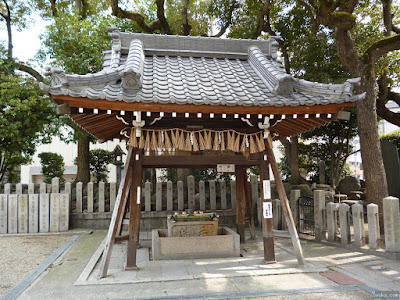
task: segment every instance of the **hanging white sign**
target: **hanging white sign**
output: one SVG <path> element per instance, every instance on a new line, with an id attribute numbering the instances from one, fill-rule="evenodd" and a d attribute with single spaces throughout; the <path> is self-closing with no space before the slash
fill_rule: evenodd
<path id="1" fill-rule="evenodd" d="M 235 165 L 233 164 L 217 164 L 217 172 L 224 173 L 234 173 L 235 171 Z"/>
<path id="2" fill-rule="evenodd" d="M 263 190 L 264 200 L 271 199 L 271 195 L 270 180 L 263 180 Z"/>
<path id="3" fill-rule="evenodd" d="M 137 188 L 137 204 L 140 204 L 141 202 L 141 188 L 139 185 Z"/>
<path id="4" fill-rule="evenodd" d="M 263 216 L 265 219 L 269 219 L 273 218 L 272 207 L 272 202 L 263 202 Z"/>

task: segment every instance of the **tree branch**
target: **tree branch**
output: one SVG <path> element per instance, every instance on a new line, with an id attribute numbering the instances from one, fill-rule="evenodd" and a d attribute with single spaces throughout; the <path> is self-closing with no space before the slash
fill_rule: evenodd
<path id="1" fill-rule="evenodd" d="M 236 1 L 234 1 L 234 4 L 230 5 L 229 4 L 229 8 L 228 13 L 226 17 L 227 17 L 226 23 L 222 26 L 220 30 L 216 35 L 212 36 L 213 37 L 221 37 L 226 31 L 232 23 L 232 16 L 234 11 L 238 6 L 238 2 Z"/>
<path id="2" fill-rule="evenodd" d="M 184 2 L 182 12 L 182 17 L 183 33 L 185 36 L 189 35 L 190 32 L 192 28 L 189 23 L 188 20 L 188 12 L 189 0 L 184 0 Z"/>
<path id="3" fill-rule="evenodd" d="M 58 12 L 56 6 L 56 1 L 58 0 L 50 0 L 52 14 L 53 18 L 56 18 L 58 16 Z"/>
<path id="4" fill-rule="evenodd" d="M 111 0 L 112 15 L 121 18 L 129 19 L 137 23 L 138 26 L 146 32 L 151 33 L 158 29 L 162 32 L 161 24 L 159 19 L 153 21 L 149 23 L 145 23 L 145 18 L 140 14 L 136 12 L 128 11 L 121 9 L 118 5 L 118 0 Z"/>
<path id="5" fill-rule="evenodd" d="M 38 72 L 32 68 L 26 65 L 16 62 L 15 64 L 17 69 L 26 73 L 27 73 L 33 77 L 39 82 L 43 82 L 44 80 L 43 76 Z"/>
<path id="6" fill-rule="evenodd" d="M 164 10 L 164 0 L 156 0 L 157 10 L 157 16 L 161 26 L 160 31 L 161 29 L 161 33 L 168 34 L 172 34 L 170 27 L 165 17 Z"/>
<path id="7" fill-rule="evenodd" d="M 400 126 L 400 113 L 397 113 L 393 112 L 387 108 L 385 104 L 386 104 L 387 100 L 391 100 L 393 99 L 389 99 L 389 89 L 387 85 L 387 80 L 386 73 L 385 73 L 378 79 L 379 93 L 376 102 L 376 104 L 377 114 L 382 118 L 389 122 L 398 126 Z M 400 100 L 400 95 L 392 92 L 391 95 L 395 96 L 396 100 Z"/>
<path id="8" fill-rule="evenodd" d="M 372 65 L 376 63 L 379 58 L 388 53 L 392 51 L 399 50 L 400 48 L 400 34 L 396 34 L 396 35 L 384 38 L 380 40 L 379 40 L 370 46 L 362 56 L 362 59 L 365 64 L 370 64 Z"/>
<path id="9" fill-rule="evenodd" d="M 308 15 L 310 18 L 312 25 L 312 31 L 316 33 L 318 30 L 318 23 L 317 19 L 315 15 L 315 7 L 311 6 L 313 5 L 313 3 L 309 3 L 305 1 L 301 0 L 297 0 L 298 4 L 304 6 L 304 8 L 308 14 Z"/>
<path id="10" fill-rule="evenodd" d="M 271 8 L 271 1 L 269 0 L 265 0 L 262 7 L 259 11 L 257 17 L 257 24 L 256 31 L 253 36 L 254 39 L 256 39 L 260 36 L 262 31 L 265 27 L 265 23 L 264 16 L 268 14 Z"/>

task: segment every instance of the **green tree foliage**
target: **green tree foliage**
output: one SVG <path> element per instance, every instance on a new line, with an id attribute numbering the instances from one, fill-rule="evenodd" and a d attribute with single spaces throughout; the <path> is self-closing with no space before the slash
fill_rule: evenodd
<path id="1" fill-rule="evenodd" d="M 100 149 L 95 149 L 90 151 L 90 170 L 95 178 L 96 182 L 98 182 L 102 181 L 106 182 L 108 177 L 108 165 L 113 162 L 114 158 L 112 152 L 106 150 Z"/>
<path id="2" fill-rule="evenodd" d="M 95 16 L 82 20 L 79 15 L 73 13 L 63 12 L 59 12 L 59 16 L 55 19 L 54 23 L 48 26 L 46 32 L 42 37 L 43 44 L 45 48 L 43 54 L 48 55 L 53 60 L 52 64 L 56 66 L 61 67 L 68 73 L 84 74 L 97 72 L 102 69 L 103 57 L 103 51 L 110 47 L 110 38 L 107 31 L 107 27 L 113 25 L 111 17 Z"/>
<path id="3" fill-rule="evenodd" d="M 43 174 L 45 178 L 44 182 L 50 184 L 52 180 L 52 178 L 56 177 L 60 178 L 61 181 L 64 181 L 63 176 L 65 168 L 63 167 L 65 166 L 63 156 L 60 155 L 56 153 L 50 152 L 43 152 L 38 155 L 40 159 L 40 162 L 42 166 L 42 174 Z"/>
<path id="4" fill-rule="evenodd" d="M 51 136 L 56 131 L 52 124 L 55 118 L 54 105 L 40 90 L 35 80 L 24 76 L 15 74 L 13 70 L 13 63 L 6 56 L 4 47 L 0 47 L 0 181 L 4 180 L 6 176 L 10 180 L 17 180 L 12 174 L 16 166 L 29 162 L 38 144 L 50 142 Z"/>

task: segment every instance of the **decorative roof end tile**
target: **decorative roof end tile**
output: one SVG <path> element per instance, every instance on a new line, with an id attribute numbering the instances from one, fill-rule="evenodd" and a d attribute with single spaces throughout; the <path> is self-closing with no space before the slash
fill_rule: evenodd
<path id="1" fill-rule="evenodd" d="M 130 46 L 129 52 L 125 68 L 120 74 L 122 78 L 121 87 L 127 90 L 137 90 L 141 89 L 142 85 L 144 58 L 143 43 L 139 40 L 132 40 Z"/>

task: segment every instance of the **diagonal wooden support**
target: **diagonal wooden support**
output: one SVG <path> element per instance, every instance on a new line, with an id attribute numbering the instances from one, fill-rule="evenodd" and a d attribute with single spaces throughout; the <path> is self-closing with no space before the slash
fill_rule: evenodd
<path id="1" fill-rule="evenodd" d="M 131 182 L 133 162 L 135 158 L 136 151 L 130 145 L 125 165 L 126 169 L 121 182 L 118 192 L 114 210 L 112 216 L 108 233 L 101 261 L 99 278 L 104 278 L 107 274 L 113 246 L 119 229 L 122 223 L 124 216 L 125 209 L 126 203 L 126 199 L 129 193 Z"/>
<path id="2" fill-rule="evenodd" d="M 304 265 L 305 262 L 302 249 L 294 222 L 293 218 L 289 204 L 280 175 L 275 158 L 272 148 L 273 148 L 271 135 L 269 135 L 266 141 L 266 151 L 268 160 L 271 166 L 272 171 L 274 176 L 277 190 L 280 200 L 282 208 L 288 228 L 292 242 L 298 261 L 299 265 Z"/>
<path id="3" fill-rule="evenodd" d="M 129 235 L 127 249 L 127 257 L 126 261 L 125 270 L 133 270 L 137 269 L 136 256 L 137 258 L 137 250 L 139 243 L 139 228 L 140 224 L 141 202 L 142 173 L 143 170 L 142 165 L 142 154 L 138 152 L 135 156 L 135 160 L 133 166 L 132 173 L 132 179 L 130 195 L 130 206 L 129 229 Z"/>

